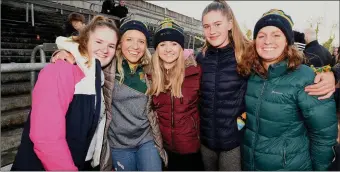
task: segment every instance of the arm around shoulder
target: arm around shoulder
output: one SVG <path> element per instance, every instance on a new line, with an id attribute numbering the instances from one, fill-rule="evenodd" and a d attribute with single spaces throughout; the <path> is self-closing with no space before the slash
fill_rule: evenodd
<path id="1" fill-rule="evenodd" d="M 332 97 L 324 100 L 318 100 L 316 96 L 311 96 L 307 94 L 302 87 L 298 92 L 297 99 L 298 105 L 301 110 L 308 131 L 308 135 L 310 140 L 310 155 L 312 160 L 313 170 L 327 170 L 332 161 L 334 157 L 333 146 L 336 145 L 337 131 L 337 124 L 336 109 L 334 100 Z M 306 85 L 312 83 L 314 78 L 314 75 L 312 71 L 304 72 L 306 81 Z"/>

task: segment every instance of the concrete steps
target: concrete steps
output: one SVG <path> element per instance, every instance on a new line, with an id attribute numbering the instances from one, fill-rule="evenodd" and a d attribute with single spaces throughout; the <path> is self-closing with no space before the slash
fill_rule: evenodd
<path id="1" fill-rule="evenodd" d="M 22 73 L 5 73 L 1 74 L 1 84 L 3 85 L 8 83 L 12 83 L 21 82 L 30 81 L 30 73 L 28 72 L 24 72 Z"/>
<path id="2" fill-rule="evenodd" d="M 22 94 L 22 95 L 4 96 L 1 97 L 1 110 L 2 112 L 19 108 L 25 108 L 30 106 L 31 104 L 31 95 L 29 94 Z"/>
<path id="3" fill-rule="evenodd" d="M 14 83 L 2 84 L 1 89 L 1 94 L 2 96 L 17 95 L 23 94 L 30 93 L 31 87 L 31 86 L 30 82 L 16 82 Z"/>

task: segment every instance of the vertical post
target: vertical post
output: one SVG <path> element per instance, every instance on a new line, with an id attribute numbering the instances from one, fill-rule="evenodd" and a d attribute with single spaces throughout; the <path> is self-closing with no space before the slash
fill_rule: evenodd
<path id="1" fill-rule="evenodd" d="M 31 16 L 32 26 L 34 26 L 34 4 L 31 4 Z"/>
<path id="2" fill-rule="evenodd" d="M 189 40 L 187 48 L 188 47 L 189 50 L 190 46 L 191 38 L 191 34 L 189 32 Z"/>
<path id="3" fill-rule="evenodd" d="M 40 51 L 40 55 L 41 63 L 46 63 L 46 56 L 44 51 L 41 47 L 39 50 Z"/>
<path id="4" fill-rule="evenodd" d="M 164 19 L 167 15 L 167 8 L 165 8 L 164 15 Z"/>
<path id="5" fill-rule="evenodd" d="M 30 21 L 29 20 L 29 3 L 26 3 L 26 22 Z"/>
<path id="6" fill-rule="evenodd" d="M 43 45 L 37 45 L 33 50 L 31 54 L 31 57 L 30 61 L 31 63 L 35 63 L 35 59 L 37 50 L 39 49 L 41 54 L 40 53 L 41 57 L 41 61 L 46 63 L 45 53 L 42 51 Z M 36 72 L 33 69 L 31 72 L 31 90 L 33 90 L 35 83 L 36 78 L 35 77 Z"/>

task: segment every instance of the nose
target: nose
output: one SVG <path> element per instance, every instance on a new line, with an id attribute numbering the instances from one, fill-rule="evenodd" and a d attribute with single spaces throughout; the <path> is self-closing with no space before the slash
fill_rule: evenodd
<path id="1" fill-rule="evenodd" d="M 167 44 L 165 48 L 166 52 L 171 52 L 172 48 L 169 46 Z"/>
<path id="2" fill-rule="evenodd" d="M 213 26 L 211 26 L 210 29 L 210 35 L 214 35 L 216 32 L 216 28 Z"/>
<path id="3" fill-rule="evenodd" d="M 133 49 L 138 49 L 139 47 L 138 41 L 133 41 L 132 46 Z"/>
<path id="4" fill-rule="evenodd" d="M 108 51 L 108 47 L 107 46 L 103 46 L 101 49 L 101 50 L 103 53 L 107 53 Z"/>
<path id="5" fill-rule="evenodd" d="M 265 44 L 271 44 L 273 39 L 273 37 L 271 36 L 267 36 L 265 39 Z"/>

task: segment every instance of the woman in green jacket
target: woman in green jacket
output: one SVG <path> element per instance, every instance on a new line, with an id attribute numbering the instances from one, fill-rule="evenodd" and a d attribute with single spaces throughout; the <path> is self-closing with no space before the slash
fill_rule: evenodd
<path id="1" fill-rule="evenodd" d="M 334 158 L 333 147 L 336 143 L 337 131 L 337 123 L 335 103 L 333 97 L 323 100 L 318 100 L 317 97 L 308 95 L 304 90 L 304 87 L 313 83 L 315 75 L 314 71 L 310 68 L 301 64 L 303 57 L 293 45 L 293 34 L 292 27 L 293 23 L 290 17 L 280 10 L 269 10 L 256 24 L 254 30 L 254 45 L 249 47 L 238 67 L 239 72 L 244 75 L 249 77 L 246 95 L 246 109 L 247 115 L 246 128 L 244 138 L 242 145 L 242 166 L 243 170 L 282 170 L 286 171 L 291 170 L 297 171 L 304 170 L 327 170 Z"/>

